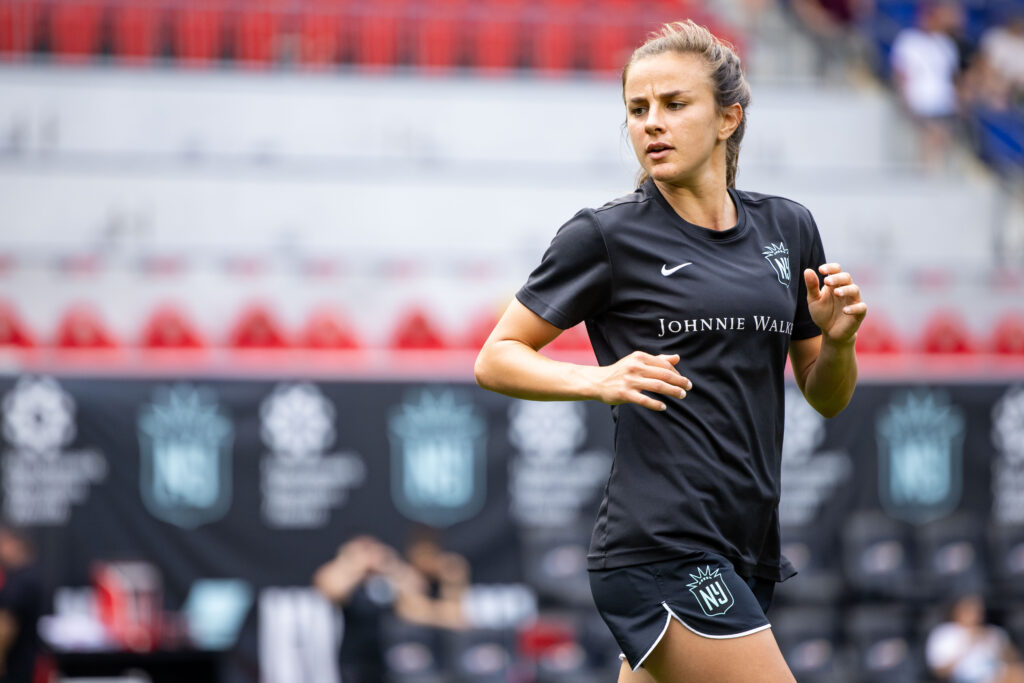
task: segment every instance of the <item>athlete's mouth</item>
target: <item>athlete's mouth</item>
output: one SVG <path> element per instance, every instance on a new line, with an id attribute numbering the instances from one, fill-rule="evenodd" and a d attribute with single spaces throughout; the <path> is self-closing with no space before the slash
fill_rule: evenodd
<path id="1" fill-rule="evenodd" d="M 648 144 L 645 150 L 648 154 L 664 151 L 669 149 L 673 149 L 673 147 L 663 142 L 653 142 Z"/>

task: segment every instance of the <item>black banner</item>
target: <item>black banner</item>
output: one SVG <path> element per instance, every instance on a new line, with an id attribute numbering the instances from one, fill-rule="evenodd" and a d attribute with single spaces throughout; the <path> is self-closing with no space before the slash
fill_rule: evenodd
<path id="1" fill-rule="evenodd" d="M 268 596 L 310 584 L 312 574 L 347 539 L 367 533 L 401 550 L 419 526 L 439 530 L 442 546 L 468 558 L 475 583 L 484 585 L 531 584 L 530 544 L 540 530 L 574 536 L 583 548 L 611 462 L 611 421 L 608 407 L 594 403 L 538 403 L 512 400 L 462 383 L 396 382 L 117 379 L 23 375 L 1 379 L 3 515 L 8 520 L 37 530 L 47 590 L 90 585 L 95 561 L 145 560 L 161 570 L 166 608 L 177 611 L 206 579 L 240 579 L 250 595 L 237 655 L 243 663 L 234 677 L 255 680 L 259 666 L 258 615 Z M 874 510 L 893 520 L 918 528 L 966 511 L 990 527 L 1024 525 L 1024 385 L 994 383 L 937 385 L 862 383 L 849 409 L 826 421 L 805 404 L 795 387 L 788 390 L 781 512 L 784 534 L 810 536 L 822 547 L 837 551 L 852 514 Z"/>

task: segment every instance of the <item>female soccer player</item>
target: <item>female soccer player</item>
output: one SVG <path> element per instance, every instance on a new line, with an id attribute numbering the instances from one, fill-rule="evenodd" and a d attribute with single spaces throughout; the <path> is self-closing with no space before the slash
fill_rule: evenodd
<path id="1" fill-rule="evenodd" d="M 764 616 L 775 584 L 795 573 L 780 552 L 778 506 L 784 399 L 783 373 L 788 351 L 797 383 L 812 406 L 829 417 L 846 407 L 856 384 L 855 336 L 866 310 L 857 286 L 838 264 L 826 263 L 817 228 L 807 208 L 783 198 L 735 190 L 736 166 L 750 95 L 736 54 L 704 28 L 689 22 L 671 24 L 633 53 L 622 73 L 628 132 L 643 173 L 639 189 L 600 208 L 582 210 L 558 231 L 540 264 L 510 304 L 480 352 L 474 373 L 481 386 L 516 397 L 540 400 L 596 399 L 613 406 L 615 458 L 593 533 L 588 562 L 595 601 L 625 655 L 619 682 L 637 683 L 793 681 Z M 579 321 L 585 321 L 600 366 L 583 366 L 549 360 L 537 351 Z"/>

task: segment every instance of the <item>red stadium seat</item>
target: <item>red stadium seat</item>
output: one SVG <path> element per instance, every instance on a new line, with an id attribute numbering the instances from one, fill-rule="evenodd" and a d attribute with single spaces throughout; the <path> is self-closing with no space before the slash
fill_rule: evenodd
<path id="1" fill-rule="evenodd" d="M 41 6 L 39 0 L 4 0 L 0 5 L 0 53 L 6 53 L 11 55 L 28 53 L 32 51 L 36 42 L 41 14 Z"/>
<path id="2" fill-rule="evenodd" d="M 296 345 L 302 348 L 332 350 L 353 350 L 361 347 L 358 337 L 350 324 L 333 310 L 320 310 L 312 313 L 301 332 Z"/>
<path id="3" fill-rule="evenodd" d="M 161 48 L 159 40 L 162 8 L 155 0 L 136 0 L 129 4 L 117 4 L 112 8 L 113 51 L 119 60 L 134 63 L 146 63 L 160 54 Z"/>
<path id="4" fill-rule="evenodd" d="M 468 24 L 468 34 L 470 38 L 470 60 L 473 66 L 482 69 L 510 69 L 519 66 L 519 46 L 523 24 L 524 9 L 517 1 L 507 1 L 493 0 L 475 7 L 473 21 Z"/>
<path id="5" fill-rule="evenodd" d="M 555 351 L 573 352 L 586 351 L 592 351 L 592 347 L 586 329 L 585 325 L 581 323 L 564 331 L 544 349 Z"/>
<path id="6" fill-rule="evenodd" d="M 414 61 L 419 66 L 431 68 L 445 68 L 458 66 L 460 41 L 466 10 L 461 0 L 449 0 L 435 3 L 425 15 L 416 19 L 412 23 L 415 28 L 416 40 Z"/>
<path id="7" fill-rule="evenodd" d="M 312 67 L 321 67 L 333 65 L 340 60 L 344 44 L 343 23 L 348 17 L 339 11 L 339 7 L 343 7 L 343 3 L 332 3 L 321 0 L 305 7 L 300 11 L 298 33 L 300 42 L 298 59 L 304 65 Z"/>
<path id="8" fill-rule="evenodd" d="M 570 7 L 549 9 L 532 31 L 531 56 L 531 66 L 536 69 L 560 71 L 571 70 L 575 65 L 575 46 L 576 36 L 580 33 L 578 24 L 579 10 Z"/>
<path id="9" fill-rule="evenodd" d="M 900 343 L 898 337 L 886 317 L 873 313 L 865 318 L 857 333 L 856 348 L 857 353 L 874 354 L 891 354 L 900 352 Z"/>
<path id="10" fill-rule="evenodd" d="M 207 0 L 202 2 L 191 2 L 173 6 L 171 25 L 172 25 L 173 49 L 175 56 L 189 64 L 199 66 L 207 65 L 216 60 L 220 59 L 223 48 L 222 35 L 224 16 L 224 7 L 220 2 Z"/>
<path id="11" fill-rule="evenodd" d="M 398 60 L 400 5 L 396 2 L 379 2 L 363 5 L 359 14 L 354 17 L 353 24 L 355 31 L 355 61 L 361 65 L 371 67 L 394 66 Z"/>
<path id="12" fill-rule="evenodd" d="M 56 338 L 56 346 L 62 349 L 112 349 L 118 347 L 118 342 L 102 321 L 98 312 L 89 306 L 82 305 L 73 307 L 66 312 L 59 323 Z"/>
<path id="13" fill-rule="evenodd" d="M 596 7 L 597 16 L 596 23 L 588 30 L 587 62 L 590 69 L 597 71 L 620 71 L 634 46 L 631 40 L 631 29 L 633 25 L 630 14 L 617 5 L 604 3 Z"/>
<path id="14" fill-rule="evenodd" d="M 1006 315 L 998 321 L 993 331 L 991 341 L 991 348 L 996 353 L 1004 355 L 1015 355 L 1024 356 L 1024 315 L 1011 313 Z"/>
<path id="15" fill-rule="evenodd" d="M 12 306 L 5 303 L 0 302 L 0 347 L 32 348 L 36 345 L 35 340 Z"/>
<path id="16" fill-rule="evenodd" d="M 289 343 L 286 335 L 276 319 L 268 309 L 258 305 L 249 307 L 242 313 L 229 334 L 228 341 L 229 346 L 238 349 L 283 349 L 288 347 Z"/>
<path id="17" fill-rule="evenodd" d="M 199 349 L 205 346 L 201 336 L 183 312 L 172 306 L 163 306 L 154 311 L 143 330 L 140 346 L 150 349 Z"/>
<path id="18" fill-rule="evenodd" d="M 426 313 L 418 309 L 414 309 L 401 318 L 392 336 L 390 347 L 399 350 L 437 350 L 446 348 L 445 340 L 435 324 Z"/>
<path id="19" fill-rule="evenodd" d="M 925 353 L 934 354 L 958 354 L 971 353 L 976 350 L 967 327 L 963 320 L 953 312 L 939 312 L 926 325 L 922 334 L 921 348 Z"/>
<path id="20" fill-rule="evenodd" d="M 235 58 L 250 67 L 267 66 L 275 60 L 283 21 L 285 17 L 285 6 L 280 2 L 273 0 L 261 0 L 257 2 L 247 2 L 240 6 L 239 13 L 235 18 L 234 33 Z"/>
<path id="21" fill-rule="evenodd" d="M 100 45 L 103 5 L 98 2 L 84 0 L 80 2 L 57 2 L 52 7 L 50 15 L 50 31 L 51 49 L 57 59 L 66 62 L 82 62 L 99 52 Z"/>

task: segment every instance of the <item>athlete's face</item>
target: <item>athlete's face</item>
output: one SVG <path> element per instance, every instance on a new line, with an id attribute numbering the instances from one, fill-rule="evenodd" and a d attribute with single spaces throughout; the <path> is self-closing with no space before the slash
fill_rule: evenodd
<path id="1" fill-rule="evenodd" d="M 692 184 L 708 172 L 720 166 L 724 174 L 725 142 L 738 123 L 734 112 L 724 116 L 717 108 L 708 65 L 699 55 L 668 52 L 638 60 L 629 68 L 623 92 L 627 111 L 627 125 L 632 145 L 641 165 L 653 179 L 670 184 Z"/>

